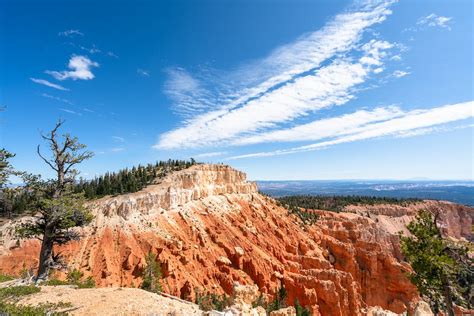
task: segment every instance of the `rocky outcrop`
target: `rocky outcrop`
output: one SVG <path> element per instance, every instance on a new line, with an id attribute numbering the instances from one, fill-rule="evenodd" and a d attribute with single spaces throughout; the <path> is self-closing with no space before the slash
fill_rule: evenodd
<path id="1" fill-rule="evenodd" d="M 314 315 L 354 315 L 365 314 L 368 307 L 375 306 L 397 313 L 404 312 L 418 300 L 417 291 L 407 279 L 405 273 L 410 267 L 402 261 L 396 232 L 416 214 L 417 210 L 428 207 L 439 209 L 446 233 L 461 238 L 472 238 L 465 228 L 472 220 L 472 209 L 449 203 L 429 201 L 394 210 L 389 206 L 353 208 L 344 213 L 317 211 L 322 217 L 315 225 L 305 226 L 285 209 L 277 205 L 273 199 L 258 194 L 255 184 L 247 181 L 244 174 L 224 165 L 197 165 L 188 169 L 173 173 L 158 183 L 136 193 L 100 199 L 91 204 L 95 217 L 93 223 L 81 231 L 84 236 L 81 240 L 58 248 L 70 266 L 81 269 L 86 276 L 92 276 L 98 285 L 103 287 L 116 286 L 138 287 L 142 281 L 141 277 L 145 262 L 144 257 L 149 252 L 156 254 L 163 273 L 162 285 L 165 292 L 189 300 L 194 299 L 195 291 L 232 295 L 235 281 L 242 285 L 254 285 L 263 296 L 271 298 L 280 286 L 284 285 L 288 293 L 288 303 L 292 305 L 297 298 L 302 306 L 308 306 Z M 4 244 L 0 249 L 0 269 L 5 273 L 19 273 L 23 268 L 35 267 L 39 244 L 34 240 L 23 240 L 18 244 L 5 233 L 3 237 Z"/>
<path id="2" fill-rule="evenodd" d="M 391 204 L 383 205 L 367 205 L 361 206 L 355 205 L 351 205 L 345 208 L 345 211 L 355 213 L 375 220 L 379 226 L 388 232 L 394 234 L 401 232 L 408 234 L 406 225 L 413 220 L 417 213 L 421 210 L 425 210 L 429 211 L 434 215 L 438 214 L 438 224 L 441 228 L 443 235 L 458 239 L 465 239 L 473 242 L 472 227 L 474 216 L 474 208 L 460 205 L 445 201 L 435 201 L 427 200 L 420 202 L 414 203 L 404 206 Z"/>
<path id="3" fill-rule="evenodd" d="M 118 215 L 126 219 L 132 216 L 138 212 L 145 214 L 157 209 L 161 209 L 166 210 L 175 209 L 191 201 L 215 195 L 228 194 L 241 194 L 256 193 L 257 189 L 256 184 L 252 182 L 247 182 L 245 173 L 233 169 L 224 165 L 198 165 L 190 168 L 175 172 L 162 180 L 157 184 L 148 186 L 139 192 L 131 194 L 125 194 L 117 197 L 101 199 L 93 206 L 98 208 L 107 216 Z"/>

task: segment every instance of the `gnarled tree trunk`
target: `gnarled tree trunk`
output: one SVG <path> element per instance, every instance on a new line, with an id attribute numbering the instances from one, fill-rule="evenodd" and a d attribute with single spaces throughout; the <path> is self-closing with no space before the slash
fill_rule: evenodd
<path id="1" fill-rule="evenodd" d="M 39 261 L 37 274 L 36 278 L 36 282 L 47 279 L 49 272 L 50 268 L 53 264 L 53 248 L 54 242 L 53 233 L 54 233 L 53 229 L 50 225 L 46 225 L 45 230 L 42 241 Z"/>

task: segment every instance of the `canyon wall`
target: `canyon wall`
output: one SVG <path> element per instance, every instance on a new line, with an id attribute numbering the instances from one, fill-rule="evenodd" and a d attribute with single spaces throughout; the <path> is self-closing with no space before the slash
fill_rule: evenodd
<path id="1" fill-rule="evenodd" d="M 418 299 L 417 291 L 404 275 L 410 266 L 403 262 L 396 233 L 422 209 L 438 210 L 445 233 L 457 238 L 472 238 L 470 230 L 474 209 L 445 202 L 426 201 L 404 207 L 390 205 L 368 206 L 352 206 L 342 213 L 315 210 L 322 216 L 315 225 L 304 226 L 299 219 L 275 203 L 273 199 L 259 194 L 254 183 L 246 181 L 245 174 L 223 165 L 196 165 L 190 168 L 170 174 L 159 183 L 149 186 L 140 192 L 97 200 L 90 204 L 95 216 L 94 221 L 80 232 L 85 236 L 79 241 L 58 248 L 71 268 L 80 268 L 86 276 L 92 276 L 99 286 L 139 286 L 145 262 L 144 257 L 150 251 L 157 255 L 163 274 L 162 284 L 165 292 L 187 299 L 194 299 L 195 291 L 232 294 L 234 282 L 257 285 L 261 293 L 271 297 L 282 283 L 286 287 L 290 304 L 297 298 L 301 304 L 310 307 L 314 315 L 353 315 L 364 314 L 369 306 L 378 306 L 399 313 L 411 308 Z M 23 269 L 36 267 L 39 243 L 33 240 L 16 240 L 11 233 L 12 222 L 3 226 L 0 250 L 0 268 L 3 273 L 18 273 Z"/>

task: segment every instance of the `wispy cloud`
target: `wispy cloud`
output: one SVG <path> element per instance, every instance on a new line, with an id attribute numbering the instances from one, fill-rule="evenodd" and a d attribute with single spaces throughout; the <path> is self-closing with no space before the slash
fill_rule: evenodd
<path id="1" fill-rule="evenodd" d="M 84 34 L 80 31 L 76 29 L 71 29 L 69 30 L 68 30 L 61 32 L 58 33 L 58 36 L 69 37 L 80 36 L 84 36 Z"/>
<path id="2" fill-rule="evenodd" d="M 228 154 L 228 152 L 224 151 L 219 151 L 217 152 L 211 152 L 203 153 L 195 155 L 194 154 L 194 158 L 208 158 L 222 156 Z"/>
<path id="3" fill-rule="evenodd" d="M 79 80 L 90 80 L 94 78 L 94 75 L 91 70 L 94 67 L 98 67 L 99 65 L 97 62 L 91 61 L 88 57 L 84 56 L 73 55 L 70 59 L 68 65 L 69 70 L 61 71 L 46 71 L 46 73 L 51 75 L 56 79 L 61 81 L 66 79 Z"/>
<path id="4" fill-rule="evenodd" d="M 397 78 L 401 78 L 406 76 L 410 74 L 410 72 L 401 70 L 397 70 L 393 72 L 392 76 L 393 76 Z"/>
<path id="5" fill-rule="evenodd" d="M 386 82 L 386 78 L 401 78 L 410 74 L 407 66 L 405 70 L 395 70 L 388 64 L 402 61 L 401 53 L 407 49 L 403 44 L 386 42 L 375 32 L 368 32 L 369 36 L 363 36 L 365 31 L 384 21 L 391 12 L 389 8 L 393 1 L 359 1 L 353 9 L 338 15 L 324 27 L 274 51 L 266 58 L 240 67 L 230 72 L 222 72 L 208 69 L 192 72 L 179 67 L 168 69 L 169 78 L 164 90 L 174 102 L 174 109 L 185 116 L 180 126 L 161 135 L 153 147 L 160 149 L 178 149 L 250 145 L 272 142 L 318 142 L 313 144 L 274 151 L 234 156 L 229 159 L 278 155 L 315 150 L 342 143 L 385 136 L 400 137 L 439 130 L 442 125 L 472 116 L 472 102 L 436 108 L 428 110 L 404 111 L 398 107 L 392 106 L 361 110 L 333 117 L 313 120 L 320 110 L 343 105 L 355 99 L 360 91 L 374 87 L 372 81 L 377 78 L 382 82 Z M 387 76 L 379 75 L 387 69 L 391 72 Z M 437 19 L 440 24 L 449 22 L 444 19 Z M 201 155 L 209 155 L 222 152 L 210 152 Z"/>
<path id="6" fill-rule="evenodd" d="M 116 142 L 120 143 L 124 143 L 126 141 L 125 138 L 118 136 L 112 136 L 112 139 Z"/>
<path id="7" fill-rule="evenodd" d="M 173 110 L 177 113 L 186 116 L 191 116 L 197 113 L 201 113 L 206 110 L 209 110 L 213 105 L 212 101 L 213 97 L 211 93 L 204 88 L 199 80 L 195 78 L 185 70 L 181 68 L 171 68 L 166 71 L 168 75 L 168 79 L 164 87 L 164 91 L 174 102 Z"/>
<path id="8" fill-rule="evenodd" d="M 119 57 L 114 53 L 110 51 L 109 51 L 105 54 L 108 56 L 113 57 L 118 59 Z"/>
<path id="9" fill-rule="evenodd" d="M 53 88 L 59 90 L 65 91 L 69 91 L 70 90 L 58 84 L 53 83 L 43 79 L 31 78 L 30 79 L 30 80 L 38 84 L 39 84 Z"/>
<path id="10" fill-rule="evenodd" d="M 91 54 L 101 53 L 102 51 L 93 44 L 92 47 L 79 46 L 80 49 L 85 51 Z"/>
<path id="11" fill-rule="evenodd" d="M 395 55 L 390 58 L 390 59 L 394 61 L 401 61 L 402 59 L 403 58 L 399 55 Z"/>
<path id="12" fill-rule="evenodd" d="M 417 22 L 417 25 L 423 26 L 436 27 L 446 28 L 446 29 L 450 30 L 451 28 L 449 24 L 452 19 L 451 17 L 441 16 L 440 16 L 436 14 L 432 13 L 424 17 L 419 18 Z"/>
<path id="13" fill-rule="evenodd" d="M 116 153 L 119 152 L 125 151 L 125 148 L 121 147 L 114 147 L 116 148 L 112 148 L 111 151 L 112 152 Z"/>
<path id="14" fill-rule="evenodd" d="M 374 70 L 381 67 L 389 49 L 393 47 L 391 43 L 373 40 L 359 47 L 360 58 L 354 60 L 345 57 L 337 58 L 326 66 L 303 72 L 282 84 L 278 85 L 256 97 L 249 97 L 241 107 L 212 111 L 189 120 L 185 126 L 164 134 L 155 147 L 164 149 L 179 148 L 188 148 L 212 145 L 224 142 L 230 142 L 235 138 L 240 137 L 244 134 L 259 132 L 266 129 L 278 127 L 279 123 L 291 122 L 297 118 L 327 107 L 341 105 L 354 98 L 352 91 L 356 86 L 364 82 Z M 198 87 L 192 86 L 194 90 Z"/>
<path id="15" fill-rule="evenodd" d="M 308 145 L 273 151 L 253 153 L 229 157 L 228 160 L 248 158 L 264 157 L 297 153 L 318 150 L 339 144 L 389 136 L 402 137 L 407 137 L 431 133 L 440 129 L 432 127 L 467 119 L 474 117 L 474 100 L 469 102 L 447 105 L 427 110 L 415 110 L 408 112 L 402 116 L 384 121 L 366 125 L 361 127 L 355 127 L 346 131 L 345 135 L 328 140 Z M 472 125 L 461 125 L 467 127 L 472 127 Z"/>
<path id="16" fill-rule="evenodd" d="M 82 116 L 82 114 L 73 110 L 64 108 L 59 108 L 59 110 L 67 113 L 75 115 Z"/>
<path id="17" fill-rule="evenodd" d="M 363 127 L 373 123 L 402 116 L 404 113 L 399 107 L 393 106 L 377 108 L 371 111 L 361 110 L 348 114 L 314 121 L 310 123 L 299 125 L 293 128 L 283 129 L 246 137 L 240 138 L 233 143 L 235 145 L 245 145 L 269 142 L 313 141 L 322 139 L 332 137 L 353 133 L 355 129 Z"/>
<path id="18" fill-rule="evenodd" d="M 424 135 L 433 134 L 431 133 L 447 132 L 468 128 L 473 128 L 474 124 L 462 124 L 464 125 L 452 126 L 438 126 L 425 128 L 421 128 L 413 130 L 405 131 L 401 132 L 397 135 L 394 135 L 398 138 L 404 138 Z"/>
<path id="19" fill-rule="evenodd" d="M 144 69 L 139 68 L 138 67 L 137 72 L 140 76 L 147 77 L 151 76 L 150 75 L 150 72 L 148 70 L 144 70 Z"/>
<path id="20" fill-rule="evenodd" d="M 187 117 L 184 123 L 192 124 L 199 121 L 203 124 L 208 120 L 239 107 L 245 106 L 248 102 L 256 98 L 260 98 L 269 92 L 307 72 L 315 71 L 325 61 L 340 53 L 344 53 L 358 45 L 364 31 L 370 27 L 385 20 L 390 13 L 389 6 L 395 1 L 366 1 L 353 10 L 338 15 L 324 27 L 320 30 L 306 35 L 291 43 L 277 49 L 266 58 L 239 68 L 229 73 L 208 70 L 192 75 L 183 69 L 179 68 L 169 71 L 170 79 L 166 85 L 165 90 L 175 102 L 175 108 Z M 163 138 L 156 147 L 166 147 L 166 142 Z M 189 116 L 198 113 L 195 115 L 189 120 Z"/>
<path id="21" fill-rule="evenodd" d="M 70 100 L 62 98 L 48 94 L 44 93 L 42 93 L 41 96 L 47 98 L 61 102 L 71 105 L 74 105 Z"/>

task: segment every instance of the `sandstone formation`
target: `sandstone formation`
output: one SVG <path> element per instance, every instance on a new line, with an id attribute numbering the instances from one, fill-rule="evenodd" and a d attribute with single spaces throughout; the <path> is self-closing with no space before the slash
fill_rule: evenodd
<path id="1" fill-rule="evenodd" d="M 396 233 L 413 218 L 418 210 L 426 208 L 440 211 L 440 220 L 446 234 L 456 238 L 472 239 L 470 229 L 474 215 L 474 209 L 446 202 L 425 201 L 406 207 L 396 207 L 391 205 L 350 207 L 343 213 L 315 210 L 322 216 L 314 226 L 303 226 L 299 219 L 275 203 L 273 199 L 258 194 L 256 184 L 246 181 L 244 174 L 224 165 L 197 165 L 172 174 L 158 183 L 136 193 L 103 198 L 90 204 L 96 217 L 92 224 L 82 230 L 84 236 L 81 241 L 72 243 L 58 249 L 71 267 L 81 269 L 86 276 L 91 276 L 100 287 L 118 286 L 137 287 L 142 283 L 141 277 L 145 262 L 144 257 L 150 251 L 157 255 L 164 275 L 162 285 L 165 292 L 189 300 L 194 299 L 195 291 L 232 295 L 235 281 L 245 285 L 255 285 L 263 295 L 271 298 L 282 283 L 288 291 L 288 301 L 291 305 L 297 298 L 302 305 L 309 307 L 314 315 L 365 315 L 370 306 L 379 306 L 383 309 L 398 313 L 413 309 L 419 298 L 416 289 L 405 276 L 410 267 L 403 262 Z M 13 224 L 7 223 L 3 228 L 2 245 L 0 249 L 0 268 L 3 273 L 19 273 L 22 269 L 36 266 L 39 243 L 33 240 L 16 241 L 7 230 Z"/>

